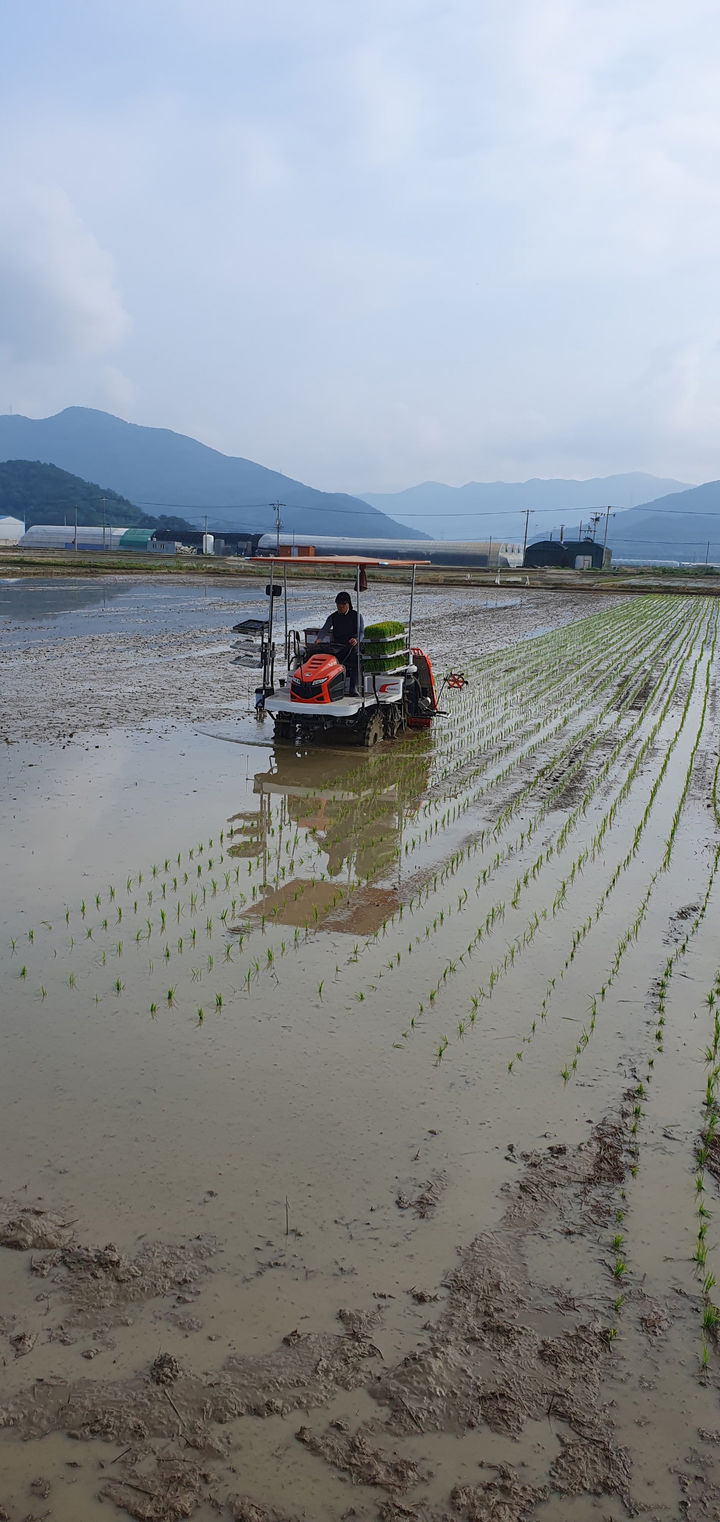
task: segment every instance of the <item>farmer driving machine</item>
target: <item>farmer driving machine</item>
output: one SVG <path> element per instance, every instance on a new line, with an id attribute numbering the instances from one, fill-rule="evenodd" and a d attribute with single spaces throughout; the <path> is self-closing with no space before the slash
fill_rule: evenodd
<path id="1" fill-rule="evenodd" d="M 256 711 L 272 715 L 277 741 L 335 739 L 368 748 L 407 729 L 428 729 L 439 710 L 430 659 L 412 640 L 416 566 L 423 561 L 389 561 L 336 557 L 313 557 L 313 564 L 354 570 L 359 631 L 360 596 L 366 585 L 366 569 L 370 566 L 406 567 L 411 570 L 408 623 L 393 620 L 366 626 L 352 651 L 322 637 L 319 628 L 288 629 L 287 594 L 287 557 L 257 557 L 270 568 L 268 621 L 249 620 L 235 627 L 239 635 L 240 659 L 244 662 L 256 650 L 263 678 L 255 693 Z M 277 648 L 273 632 L 275 598 L 283 595 L 285 623 L 285 674 L 276 679 Z M 282 566 L 282 582 L 276 579 Z"/>

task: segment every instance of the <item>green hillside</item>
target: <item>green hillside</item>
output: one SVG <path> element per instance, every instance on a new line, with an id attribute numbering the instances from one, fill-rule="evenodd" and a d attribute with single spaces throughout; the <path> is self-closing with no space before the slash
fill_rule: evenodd
<path id="1" fill-rule="evenodd" d="M 24 460 L 13 460 L 0 463 L 0 516 L 11 516 L 25 520 L 26 525 L 74 523 L 77 509 L 77 521 L 85 526 L 124 526 L 158 527 L 178 530 L 190 527 L 184 519 L 174 516 L 151 517 L 113 490 L 96 485 L 50 464 Z"/>

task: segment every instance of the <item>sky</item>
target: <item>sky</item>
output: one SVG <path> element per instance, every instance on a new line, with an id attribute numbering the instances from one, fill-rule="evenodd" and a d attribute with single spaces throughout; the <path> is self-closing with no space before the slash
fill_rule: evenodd
<path id="1" fill-rule="evenodd" d="M 41 418 L 72 404 L 98 407 L 135 422 L 177 430 L 327 490 L 394 491 L 421 481 L 522 480 L 532 476 L 596 476 L 636 469 L 691 482 L 720 478 L 720 10 L 711 0 L 445 0 L 61 0 L 4 0 L 0 98 L 0 409 Z"/>

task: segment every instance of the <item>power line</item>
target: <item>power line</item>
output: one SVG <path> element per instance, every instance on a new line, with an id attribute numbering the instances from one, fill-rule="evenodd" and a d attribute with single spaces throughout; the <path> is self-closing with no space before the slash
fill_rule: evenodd
<path id="1" fill-rule="evenodd" d="M 460 511 L 438 507 L 434 512 L 412 513 L 406 512 L 405 516 L 415 518 L 435 518 L 439 516 L 457 518 L 521 516 L 527 511 L 560 517 L 589 511 L 583 506 L 556 507 L 497 509 L 480 509 L 469 511 Z M 263 502 L 255 503 L 194 504 L 154 502 L 137 500 L 134 505 L 138 507 L 150 507 L 172 509 L 177 512 L 234 512 L 265 510 L 272 511 L 274 505 Z M 358 516 L 360 509 L 344 509 L 321 506 L 311 503 L 294 502 L 286 505 L 289 510 L 297 509 L 310 512 L 330 513 L 336 516 Z M 665 514 L 677 517 L 685 517 L 684 511 L 670 509 L 651 509 L 640 503 L 635 508 L 613 509 L 615 513 L 647 512 L 649 518 Z M 720 519 L 720 511 L 692 511 L 687 516 Z M 383 511 L 368 503 L 362 504 L 370 513 L 392 518 L 392 510 Z"/>

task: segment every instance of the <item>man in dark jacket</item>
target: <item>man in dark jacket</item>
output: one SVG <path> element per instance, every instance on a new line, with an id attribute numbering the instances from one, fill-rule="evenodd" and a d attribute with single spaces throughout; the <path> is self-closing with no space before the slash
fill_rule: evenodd
<path id="1" fill-rule="evenodd" d="M 350 685 L 350 695 L 358 695 L 358 643 L 364 633 L 364 621 L 361 615 L 353 609 L 351 599 L 347 592 L 339 592 L 336 598 L 336 611 L 329 615 L 319 633 L 316 642 L 329 641 L 340 647 L 338 658 L 345 666 Z"/>

